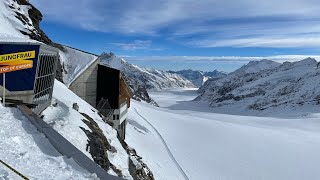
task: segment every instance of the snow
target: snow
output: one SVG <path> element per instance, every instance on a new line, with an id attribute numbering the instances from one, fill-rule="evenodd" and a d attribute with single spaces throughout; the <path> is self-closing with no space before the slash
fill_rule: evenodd
<path id="1" fill-rule="evenodd" d="M 198 95 L 194 89 L 186 90 L 171 90 L 151 92 L 151 96 L 158 102 L 161 108 L 154 107 L 144 103 L 133 101 L 129 114 L 129 122 L 127 132 L 127 142 L 141 154 L 157 179 L 183 179 L 183 171 L 191 179 L 237 179 L 241 180 L 254 179 L 267 179 L 296 180 L 304 179 L 315 180 L 320 178 L 318 168 L 320 164 L 320 157 L 319 153 L 320 147 L 320 113 L 314 113 L 304 117 L 286 118 L 281 118 L 246 116 L 233 115 L 212 113 L 212 109 L 205 102 L 190 101 Z M 169 155 L 172 154 L 173 160 Z"/>
<path id="2" fill-rule="evenodd" d="M 219 71 L 215 70 L 210 72 L 205 72 L 197 70 L 193 70 L 189 69 L 187 70 L 173 71 L 169 71 L 169 72 L 178 74 L 185 78 L 189 80 L 197 87 L 199 87 L 203 85 L 208 79 L 213 78 L 217 78 L 222 77 L 226 75 L 226 73 Z"/>
<path id="3" fill-rule="evenodd" d="M 246 69 L 246 66 L 243 67 L 230 74 L 225 77 L 218 79 L 209 79 L 199 90 L 202 94 L 195 100 L 200 100 L 209 103 L 212 108 L 212 111 L 219 113 L 264 116 L 273 116 L 277 117 L 290 115 L 291 117 L 308 115 L 311 112 L 318 112 L 319 106 L 317 99 L 320 93 L 320 88 L 318 81 L 320 74 L 318 63 L 315 59 L 307 58 L 307 59 L 290 63 L 291 62 L 286 62 L 273 68 L 253 73 L 244 73 L 240 70 Z"/>
<path id="4" fill-rule="evenodd" d="M 19 37 L 20 38 L 27 37 L 23 35 L 16 29 L 16 28 L 12 23 L 8 17 L 12 16 L 12 13 L 8 6 L 9 3 L 13 3 L 13 1 L 9 0 L 10 1 L 6 0 L 0 3 L 0 21 L 1 27 L 6 27 L 4 28 L 0 28 L 0 34 L 1 34 Z"/>
<path id="5" fill-rule="evenodd" d="M 0 121 L 1 125 L 0 134 L 0 159 L 11 166 L 30 179 L 95 179 L 96 175 L 92 175 L 75 163 L 72 159 L 68 159 L 57 152 L 47 139 L 15 108 L 5 108 L 0 104 Z M 0 179 L 20 179 L 20 177 L 2 164 L 0 162 Z"/>
<path id="6" fill-rule="evenodd" d="M 157 89 L 176 88 L 195 87 L 194 84 L 185 78 L 177 74 L 150 68 L 142 68 L 136 65 L 131 64 L 127 62 L 122 58 L 112 55 L 104 53 L 100 56 L 101 60 L 101 64 L 120 70 L 129 78 L 129 84 L 135 86 L 142 86 L 148 89 Z"/>
<path id="7" fill-rule="evenodd" d="M 117 137 L 117 132 L 110 126 L 104 122 L 98 114 L 96 109 L 95 109 L 90 105 L 68 89 L 65 85 L 60 82 L 56 80 L 55 82 L 53 94 L 54 101 L 58 103 L 57 107 L 51 106 L 46 109 L 42 114 L 44 115 L 44 120 L 48 123 L 57 131 L 64 137 L 85 154 L 92 159 L 91 155 L 86 149 L 88 139 L 85 133 L 79 128 L 82 127 L 86 129 L 86 130 L 90 130 L 82 120 L 86 118 L 79 113 L 80 112 L 84 113 L 88 115 L 97 123 L 99 127 L 103 132 L 105 136 L 108 140 L 111 146 L 115 147 L 117 151 L 114 153 L 108 152 L 108 158 L 112 164 L 116 166 L 116 168 L 120 170 L 126 179 L 132 179 L 132 178 L 128 170 L 128 153 L 124 150 Z M 72 108 L 73 103 L 77 103 L 79 107 L 79 112 Z M 114 172 L 109 170 L 110 174 L 114 174 Z"/>
<path id="8" fill-rule="evenodd" d="M 0 4 L 0 24 L 2 28 L 0 28 L 0 41 L 3 42 L 38 42 L 34 40 L 31 40 L 29 36 L 25 35 L 22 34 L 21 31 L 29 34 L 32 32 L 36 34 L 38 33 L 36 29 L 33 25 L 33 23 L 30 17 L 29 16 L 29 12 L 28 12 L 31 7 L 32 6 L 24 5 L 19 5 L 16 1 L 10 0 L 3 0 Z M 22 19 L 24 19 L 25 23 L 24 23 L 16 17 L 18 13 L 26 17 Z"/>
<path id="9" fill-rule="evenodd" d="M 64 83 L 68 86 L 78 77 L 92 64 L 96 61 L 98 57 L 94 55 L 87 53 L 68 47 L 64 46 L 64 50 L 63 51 L 59 50 L 60 60 L 64 68 L 63 79 Z"/>
<path id="10" fill-rule="evenodd" d="M 234 72 L 234 74 L 242 72 L 247 73 L 256 73 L 260 71 L 271 69 L 272 69 L 280 65 L 281 64 L 270 60 L 263 59 L 265 60 L 255 61 L 250 61 L 248 64 L 243 66 Z M 231 74 L 233 74 L 232 72 Z"/>

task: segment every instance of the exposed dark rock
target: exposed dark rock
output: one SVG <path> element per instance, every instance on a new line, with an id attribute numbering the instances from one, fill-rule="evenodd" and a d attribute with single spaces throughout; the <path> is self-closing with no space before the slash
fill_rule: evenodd
<path id="1" fill-rule="evenodd" d="M 146 164 L 143 162 L 141 157 L 136 153 L 135 149 L 132 148 L 128 146 L 126 142 L 124 141 L 119 137 L 118 138 L 119 140 L 124 149 L 126 150 L 129 156 L 129 171 L 134 180 L 154 180 L 154 178 L 153 174 Z"/>
<path id="2" fill-rule="evenodd" d="M 79 105 L 77 103 L 73 103 L 73 109 L 77 111 L 79 111 Z"/>
<path id="3" fill-rule="evenodd" d="M 256 90 L 255 92 L 244 95 L 234 97 L 234 100 L 237 101 L 244 100 L 242 99 L 258 96 L 262 96 L 266 94 L 266 92 L 261 89 Z"/>
<path id="4" fill-rule="evenodd" d="M 63 68 L 61 64 L 60 58 L 60 56 L 57 64 L 56 77 L 55 78 L 59 81 L 63 83 Z"/>
<path id="5" fill-rule="evenodd" d="M 121 170 L 118 169 L 109 161 L 107 152 L 109 151 L 113 153 L 117 152 L 116 151 L 115 147 L 111 146 L 107 139 L 98 125 L 91 117 L 84 113 L 80 113 L 87 119 L 83 119 L 83 121 L 91 130 L 91 132 L 81 127 L 80 128 L 84 131 L 88 138 L 88 142 L 87 149 L 91 155 L 94 161 L 104 169 L 107 171 L 111 170 L 109 169 L 111 168 L 119 177 L 123 177 Z"/>
<path id="6" fill-rule="evenodd" d="M 18 4 L 23 5 L 27 5 L 32 7 L 28 10 L 29 16 L 32 21 L 33 25 L 36 30 L 35 32 L 31 31 L 32 32 L 27 32 L 21 31 L 21 33 L 22 33 L 29 36 L 30 38 L 44 43 L 49 45 L 53 45 L 51 40 L 48 37 L 42 30 L 40 27 L 40 21 L 42 20 L 43 16 L 39 10 L 37 9 L 31 4 L 26 0 L 13 0 L 16 1 Z M 16 11 L 17 16 L 15 16 L 25 24 L 28 23 L 28 18 L 21 14 L 17 12 Z"/>
<path id="7" fill-rule="evenodd" d="M 138 101 L 142 101 L 142 100 L 147 102 L 148 103 L 153 105 L 159 107 L 159 106 L 149 95 L 146 89 L 147 88 L 141 87 L 143 86 L 139 86 L 135 88 L 136 89 L 130 88 L 132 89 L 134 94 L 133 99 Z"/>
<path id="8" fill-rule="evenodd" d="M 230 82 L 226 83 L 216 92 L 219 94 L 222 96 L 223 96 L 230 92 L 239 86 L 237 86 L 237 85 Z"/>
<path id="9" fill-rule="evenodd" d="M 147 91 L 147 89 L 148 87 L 144 85 L 140 85 L 136 79 L 128 77 L 127 75 L 123 74 L 124 78 L 126 81 L 126 82 L 130 88 L 131 92 L 133 92 L 133 99 L 139 101 L 139 102 L 144 101 L 152 105 L 159 107 L 159 106 L 149 95 Z M 111 56 L 113 55 L 112 52 L 111 52 L 109 56 Z"/>
<path id="10" fill-rule="evenodd" d="M 28 12 L 30 18 L 32 22 L 32 24 L 30 24 L 28 17 L 27 17 L 23 14 L 22 14 L 15 10 L 14 6 L 9 5 L 10 8 L 16 13 L 15 17 L 19 20 L 25 25 L 27 25 L 32 26 L 33 24 L 34 29 L 30 29 L 25 31 L 19 31 L 23 34 L 28 36 L 32 39 L 42 42 L 46 44 L 57 48 L 61 50 L 63 50 L 64 49 L 62 45 L 52 42 L 52 41 L 44 32 L 40 27 L 40 23 L 43 17 L 42 13 L 26 0 L 13 0 L 16 2 L 20 5 L 26 5 L 31 7 Z M 62 66 L 59 60 L 58 63 L 56 74 L 56 79 L 57 79 L 62 82 L 63 78 L 62 71 Z"/>

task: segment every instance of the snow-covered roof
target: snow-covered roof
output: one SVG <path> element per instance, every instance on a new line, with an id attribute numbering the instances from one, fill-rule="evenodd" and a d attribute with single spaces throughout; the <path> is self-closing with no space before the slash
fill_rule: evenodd
<path id="1" fill-rule="evenodd" d="M 74 80 L 75 80 L 89 67 L 97 60 L 98 56 L 88 53 L 72 48 L 64 46 L 64 50 L 62 52 L 60 49 L 59 54 L 61 59 L 59 60 L 62 62 L 64 70 L 66 71 L 63 75 L 63 79 L 64 83 L 68 86 L 70 86 Z"/>

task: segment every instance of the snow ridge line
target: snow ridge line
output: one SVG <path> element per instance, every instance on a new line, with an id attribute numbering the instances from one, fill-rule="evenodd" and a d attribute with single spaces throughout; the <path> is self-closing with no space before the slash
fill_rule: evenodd
<path id="1" fill-rule="evenodd" d="M 188 176 L 186 174 L 177 161 L 171 152 L 165 141 L 161 135 L 158 131 L 145 117 L 140 114 L 136 108 L 134 108 L 134 111 L 144 120 L 148 123 L 157 134 L 161 140 L 165 147 L 170 157 L 178 168 L 180 172 L 184 177 L 185 180 L 189 180 Z"/>

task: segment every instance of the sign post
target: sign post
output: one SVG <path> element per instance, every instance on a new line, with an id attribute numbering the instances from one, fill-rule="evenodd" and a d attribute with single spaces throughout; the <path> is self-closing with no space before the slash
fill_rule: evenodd
<path id="1" fill-rule="evenodd" d="M 3 105 L 5 108 L 5 93 L 6 89 L 5 80 L 5 73 L 3 73 Z"/>
<path id="2" fill-rule="evenodd" d="M 25 52 L 21 52 L 8 54 L 0 55 L 0 73 L 3 73 L 3 106 L 5 106 L 6 80 L 6 73 L 20 70 L 28 69 L 33 67 L 33 61 L 29 59 L 35 58 L 35 51 L 27 51 Z"/>

